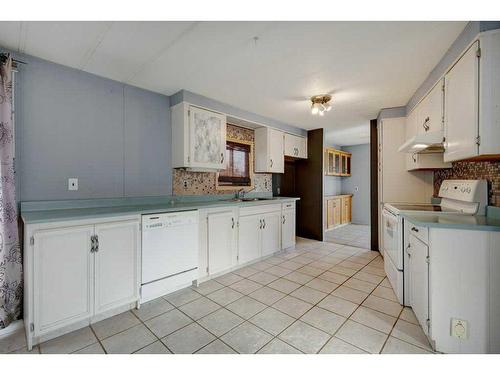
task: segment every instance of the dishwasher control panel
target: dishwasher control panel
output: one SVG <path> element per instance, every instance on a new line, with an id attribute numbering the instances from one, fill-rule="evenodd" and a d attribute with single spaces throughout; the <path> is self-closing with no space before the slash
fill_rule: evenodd
<path id="1" fill-rule="evenodd" d="M 164 213 L 144 215 L 142 217 L 143 230 L 152 230 L 185 225 L 191 225 L 199 222 L 198 211 L 184 211 L 180 212 Z"/>

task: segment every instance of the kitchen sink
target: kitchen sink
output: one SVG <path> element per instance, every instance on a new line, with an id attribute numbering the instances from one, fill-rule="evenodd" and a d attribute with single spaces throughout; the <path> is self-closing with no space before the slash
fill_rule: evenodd
<path id="1" fill-rule="evenodd" d="M 274 198 L 232 198 L 227 200 L 227 201 L 232 202 L 247 202 L 258 201 L 267 200 L 271 200 Z"/>

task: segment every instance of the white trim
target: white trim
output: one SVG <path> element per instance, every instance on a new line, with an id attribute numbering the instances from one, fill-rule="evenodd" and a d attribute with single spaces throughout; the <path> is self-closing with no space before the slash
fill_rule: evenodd
<path id="1" fill-rule="evenodd" d="M 0 338 L 3 338 L 12 335 L 18 331 L 23 330 L 24 328 L 24 323 L 22 318 L 11 323 L 10 325 L 3 329 L 0 329 Z"/>

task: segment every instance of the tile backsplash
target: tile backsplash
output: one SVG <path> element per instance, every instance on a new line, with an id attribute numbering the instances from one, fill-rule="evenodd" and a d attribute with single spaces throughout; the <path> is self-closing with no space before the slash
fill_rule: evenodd
<path id="1" fill-rule="evenodd" d="M 465 162 L 454 162 L 451 169 L 446 169 L 436 170 L 434 173 L 434 196 L 438 196 L 439 189 L 443 180 L 448 179 L 484 179 L 488 180 L 488 205 L 500 207 L 500 161 L 493 161 L 471 162 L 463 161 Z"/>
<path id="2" fill-rule="evenodd" d="M 218 190 L 216 184 L 217 172 L 196 172 L 180 169 L 173 169 L 173 188 L 172 190 L 174 195 L 202 195 L 225 194 L 231 193 L 231 191 L 226 190 Z M 254 142 L 254 130 L 227 124 L 227 139 L 239 140 L 249 142 Z M 254 189 L 253 192 L 272 192 L 272 174 L 256 173 L 253 176 Z M 234 191 L 240 190 L 235 188 Z"/>

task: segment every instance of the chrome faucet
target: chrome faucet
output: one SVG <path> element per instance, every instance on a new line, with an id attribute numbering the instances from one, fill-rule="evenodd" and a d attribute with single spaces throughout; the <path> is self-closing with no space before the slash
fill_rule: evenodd
<path id="1" fill-rule="evenodd" d="M 244 199 L 246 193 L 253 191 L 255 188 L 255 187 L 249 190 L 245 190 L 245 188 L 242 188 L 238 190 L 235 194 L 235 198 L 238 199 Z"/>

